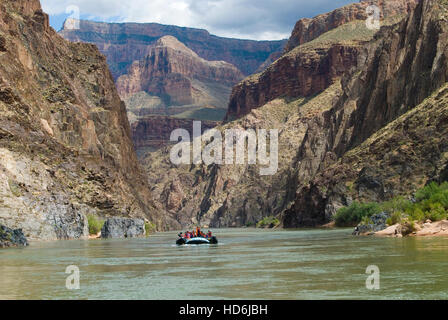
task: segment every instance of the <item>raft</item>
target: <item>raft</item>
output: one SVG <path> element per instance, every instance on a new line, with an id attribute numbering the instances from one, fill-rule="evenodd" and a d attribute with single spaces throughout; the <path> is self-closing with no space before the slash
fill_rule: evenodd
<path id="1" fill-rule="evenodd" d="M 218 241 L 216 237 L 214 236 L 209 239 L 208 239 L 201 237 L 197 237 L 189 239 L 181 238 L 179 238 L 176 242 L 177 245 L 196 244 L 194 245 L 203 244 L 218 244 Z"/>

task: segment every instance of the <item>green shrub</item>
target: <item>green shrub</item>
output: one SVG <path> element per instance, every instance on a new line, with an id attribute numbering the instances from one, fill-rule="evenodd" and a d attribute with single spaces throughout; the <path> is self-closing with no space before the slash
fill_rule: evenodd
<path id="1" fill-rule="evenodd" d="M 408 215 L 409 219 L 415 221 L 424 221 L 427 219 L 426 216 L 425 212 L 424 212 L 419 208 L 416 206 L 415 206 L 409 211 Z"/>
<path id="2" fill-rule="evenodd" d="M 429 204 L 430 208 L 426 213 L 425 219 L 429 219 L 432 221 L 438 221 L 446 219 L 447 215 L 447 212 L 445 208 L 439 203 L 432 203 L 434 204 Z"/>
<path id="3" fill-rule="evenodd" d="M 382 212 L 380 205 L 376 203 L 368 203 L 364 204 L 354 201 L 350 206 L 339 209 L 334 218 L 336 226 L 341 227 L 352 227 L 358 225 L 364 218 L 368 218 L 375 214 Z"/>
<path id="4" fill-rule="evenodd" d="M 386 224 L 390 226 L 402 222 L 403 217 L 404 215 L 403 213 L 399 211 L 396 211 L 389 215 L 391 216 L 386 220 Z"/>
<path id="5" fill-rule="evenodd" d="M 369 216 L 364 216 L 361 220 L 361 224 L 366 225 L 372 224 L 373 222 Z"/>
<path id="6" fill-rule="evenodd" d="M 383 211 L 389 213 L 390 215 L 386 222 L 389 226 L 399 223 L 403 224 L 407 221 L 424 221 L 428 219 L 432 221 L 440 221 L 448 218 L 448 181 L 440 185 L 433 182 L 432 183 L 417 191 L 415 195 L 415 202 L 411 202 L 403 197 L 396 197 L 389 201 L 380 204 L 374 203 L 361 204 L 355 201 L 351 206 L 340 209 L 335 216 L 336 226 L 356 226 L 360 221 L 368 222 L 370 217 L 374 214 Z"/>
<path id="7" fill-rule="evenodd" d="M 105 222 L 105 221 L 92 214 L 91 214 L 87 216 L 88 220 L 88 224 L 89 232 L 90 235 L 94 235 L 98 234 L 101 230 Z"/>
<path id="8" fill-rule="evenodd" d="M 408 200 L 403 197 L 399 196 L 400 197 L 396 197 L 389 201 L 385 202 L 384 201 L 381 205 L 382 210 L 387 213 L 392 214 L 397 212 L 401 213 L 409 211 L 412 207 L 413 206 L 412 202 Z"/>
<path id="9" fill-rule="evenodd" d="M 272 228 L 278 226 L 280 223 L 280 221 L 276 218 L 272 216 L 270 216 L 262 219 L 262 220 L 257 223 L 257 228 L 264 228 L 268 227 Z"/>
<path id="10" fill-rule="evenodd" d="M 145 228 L 146 236 L 149 236 L 150 234 L 155 232 L 157 228 L 155 224 L 151 222 L 145 222 Z"/>
<path id="11" fill-rule="evenodd" d="M 430 184 L 419 190 L 417 192 L 415 196 L 417 202 L 422 202 L 420 201 L 434 199 L 434 197 L 444 196 L 446 201 L 447 200 L 446 196 L 448 196 L 448 182 L 445 182 L 440 185 L 434 182 L 431 182 Z"/>
<path id="12" fill-rule="evenodd" d="M 412 221 L 405 221 L 402 225 L 402 230 L 401 232 L 403 236 L 406 236 L 416 231 L 415 223 Z"/>
<path id="13" fill-rule="evenodd" d="M 448 215 L 448 183 L 446 182 L 440 185 L 439 185 L 434 182 L 417 191 L 415 196 L 416 202 L 413 206 L 412 210 L 409 211 L 409 216 L 415 220 L 422 221 L 428 219 L 435 221 L 446 219 Z"/>

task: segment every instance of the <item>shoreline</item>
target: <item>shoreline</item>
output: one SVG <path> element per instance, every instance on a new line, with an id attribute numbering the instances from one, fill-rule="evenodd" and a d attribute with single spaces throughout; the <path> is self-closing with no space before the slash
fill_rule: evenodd
<path id="1" fill-rule="evenodd" d="M 403 224 L 398 223 L 376 232 L 367 232 L 359 234 L 358 236 L 365 236 L 389 238 L 421 237 L 448 237 L 448 220 L 440 220 L 442 221 L 420 223 L 414 222 L 415 231 L 403 234 L 404 228 Z M 101 233 L 98 234 L 76 239 L 56 239 L 52 240 L 46 239 L 29 239 L 28 247 L 33 243 L 57 242 L 67 240 L 81 240 L 88 241 L 101 239 Z M 335 227 L 334 222 L 332 222 L 313 228 L 304 228 L 304 230 L 316 229 L 317 230 L 329 230 L 346 229 L 344 228 Z M 289 230 L 279 227 L 274 228 L 249 228 L 247 229 L 279 230 Z"/>
<path id="2" fill-rule="evenodd" d="M 405 230 L 402 224 L 397 224 L 390 226 L 383 230 L 374 233 L 373 235 L 377 237 L 441 237 L 448 236 L 448 220 L 442 220 L 434 222 L 428 221 L 422 223 L 418 223 L 414 222 L 413 225 L 414 230 L 408 233 L 406 232 L 410 230 Z M 402 232 L 405 231 L 405 234 Z"/>

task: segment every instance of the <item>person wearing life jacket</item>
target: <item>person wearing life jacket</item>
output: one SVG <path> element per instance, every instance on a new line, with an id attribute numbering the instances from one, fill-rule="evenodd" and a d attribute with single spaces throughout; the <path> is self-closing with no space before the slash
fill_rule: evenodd
<path id="1" fill-rule="evenodd" d="M 211 239 L 212 237 L 212 232 L 209 230 L 208 229 L 207 238 Z"/>

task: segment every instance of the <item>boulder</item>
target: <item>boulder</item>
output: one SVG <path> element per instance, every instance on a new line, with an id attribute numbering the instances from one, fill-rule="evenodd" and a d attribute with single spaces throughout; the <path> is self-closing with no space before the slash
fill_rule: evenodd
<path id="1" fill-rule="evenodd" d="M 385 212 L 381 212 L 370 217 L 370 223 L 368 224 L 360 223 L 355 229 L 353 233 L 353 235 L 360 235 L 364 234 L 377 232 L 386 229 L 387 225 L 386 226 L 386 221 L 389 217 L 389 214 Z"/>
<path id="2" fill-rule="evenodd" d="M 28 244 L 27 240 L 23 233 L 21 229 L 18 229 L 14 230 L 2 225 L 0 225 L 0 248 L 11 247 L 23 246 L 27 246 Z"/>
<path id="3" fill-rule="evenodd" d="M 439 221 L 428 223 L 423 224 L 423 228 L 417 231 L 416 234 L 418 236 L 447 236 L 448 234 L 448 221 L 446 220 L 441 220 L 443 221 Z"/>
<path id="4" fill-rule="evenodd" d="M 375 233 L 375 236 L 384 237 L 402 237 L 402 227 L 400 224 L 397 224 L 390 226 L 383 230 L 379 231 Z"/>
<path id="5" fill-rule="evenodd" d="M 144 236 L 146 234 L 145 229 L 145 223 L 143 219 L 121 218 L 110 218 L 106 220 L 106 221 L 101 231 L 101 238 L 132 238 Z"/>

